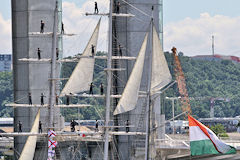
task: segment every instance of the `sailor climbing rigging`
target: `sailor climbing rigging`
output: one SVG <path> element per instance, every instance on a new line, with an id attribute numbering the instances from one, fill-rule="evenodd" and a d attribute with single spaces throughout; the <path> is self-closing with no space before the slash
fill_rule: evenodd
<path id="1" fill-rule="evenodd" d="M 119 55 L 122 56 L 122 51 L 120 43 L 118 47 Z"/>

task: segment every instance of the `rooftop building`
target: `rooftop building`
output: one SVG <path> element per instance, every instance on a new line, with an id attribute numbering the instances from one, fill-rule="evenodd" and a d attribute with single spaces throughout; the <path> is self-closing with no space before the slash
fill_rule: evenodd
<path id="1" fill-rule="evenodd" d="M 231 61 L 236 63 L 240 63 L 240 57 L 234 56 L 230 56 L 215 54 L 214 56 L 212 55 L 199 55 L 191 57 L 194 59 L 205 60 L 210 60 L 208 61 L 215 60 L 231 60 Z"/>
<path id="2" fill-rule="evenodd" d="M 12 55 L 10 54 L 0 54 L 0 72 L 7 71 L 11 71 L 12 69 Z"/>

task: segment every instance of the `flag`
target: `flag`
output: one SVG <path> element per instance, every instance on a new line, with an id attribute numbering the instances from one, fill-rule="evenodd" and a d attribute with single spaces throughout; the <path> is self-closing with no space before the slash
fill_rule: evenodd
<path id="1" fill-rule="evenodd" d="M 54 138 L 56 136 L 56 132 L 52 130 L 49 130 L 48 133 L 48 137 L 50 138 Z"/>
<path id="2" fill-rule="evenodd" d="M 57 142 L 51 139 L 49 139 L 48 142 L 48 148 L 55 148 L 57 144 Z"/>
<path id="3" fill-rule="evenodd" d="M 55 152 L 54 148 L 56 147 L 57 143 L 57 141 L 53 140 L 56 135 L 56 132 L 52 130 L 49 130 L 48 133 L 48 160 L 53 160 L 54 154 L 55 156 Z"/>
<path id="4" fill-rule="evenodd" d="M 189 129 L 190 145 L 191 155 L 193 156 L 197 155 L 212 154 L 234 154 L 236 153 L 236 149 L 233 147 L 226 144 L 220 140 L 218 138 L 212 131 L 200 122 L 195 119 L 191 116 L 188 116 L 189 124 Z"/>
<path id="5" fill-rule="evenodd" d="M 86 135 L 82 133 L 78 134 L 80 137 L 86 137 Z"/>

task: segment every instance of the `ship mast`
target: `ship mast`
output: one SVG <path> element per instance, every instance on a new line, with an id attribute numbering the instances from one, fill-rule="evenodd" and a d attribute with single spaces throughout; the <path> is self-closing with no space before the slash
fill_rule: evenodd
<path id="1" fill-rule="evenodd" d="M 111 94 L 112 76 L 111 68 L 112 62 L 112 0 L 110 0 L 109 13 L 109 27 L 108 50 L 107 67 L 107 72 L 106 70 L 107 76 L 107 83 L 106 100 L 106 108 L 105 125 L 107 126 L 109 125 L 110 115 L 110 102 Z M 106 127 L 105 132 L 105 136 L 104 153 L 104 160 L 107 160 L 108 158 L 109 139 L 109 127 Z"/>
<path id="2" fill-rule="evenodd" d="M 49 129 L 53 128 L 53 113 L 55 101 L 55 97 L 56 81 L 56 71 L 55 73 L 56 65 L 56 49 L 57 37 L 57 33 L 58 15 L 58 3 L 56 0 L 56 7 L 54 13 L 54 18 L 53 31 L 52 48 L 52 53 L 51 74 L 50 91 L 50 95 L 49 99 L 50 103 L 49 110 Z"/>
<path id="3" fill-rule="evenodd" d="M 154 6 L 152 6 L 152 15 L 150 25 L 150 35 L 152 36 L 149 36 L 150 40 L 150 45 L 149 59 L 149 64 L 148 68 L 149 68 L 148 72 L 148 76 L 147 93 L 148 93 L 147 98 L 147 107 L 146 124 L 146 131 L 145 148 L 145 160 L 149 160 L 149 158 L 152 159 L 152 155 L 151 154 L 152 152 L 150 146 L 151 145 L 153 145 L 151 134 L 151 132 L 153 124 L 153 118 L 152 111 L 153 111 L 151 99 L 151 85 L 152 67 L 152 61 L 153 43 L 153 14 Z M 151 144 L 150 143 L 151 141 Z"/>

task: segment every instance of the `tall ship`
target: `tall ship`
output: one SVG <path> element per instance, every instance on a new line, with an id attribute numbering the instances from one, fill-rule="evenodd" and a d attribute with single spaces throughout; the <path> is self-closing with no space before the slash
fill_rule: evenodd
<path id="1" fill-rule="evenodd" d="M 108 51 L 106 55 L 98 55 L 96 51 L 101 21 L 100 17 L 84 51 L 75 59 L 62 59 L 63 48 L 62 37 L 72 35 L 62 33 L 61 1 L 45 0 L 41 2 L 30 0 L 25 4 L 18 1 L 12 1 L 13 22 L 14 86 L 14 103 L 8 105 L 14 107 L 14 120 L 15 132 L 7 135 L 15 137 L 14 143 L 15 159 L 55 159 L 106 159 L 161 159 L 161 149 L 159 143 L 167 144 L 162 141 L 165 137 L 165 118 L 160 106 L 160 94 L 175 83 L 172 79 L 162 48 L 162 38 L 159 29 L 159 20 L 154 17 L 159 17 L 159 8 L 161 4 L 158 0 L 135 6 L 128 2 L 123 0 L 120 12 L 116 1 L 109 0 L 109 13 L 87 13 L 88 16 L 105 16 L 109 17 Z M 92 104 L 64 104 L 60 102 L 61 97 L 69 99 L 73 97 L 95 99 L 104 99 L 105 114 L 102 119 L 103 123 L 98 131 L 90 130 L 70 132 L 64 131 L 64 119 L 60 113 L 60 108 L 73 108 L 93 107 Z M 103 94 L 93 94 L 91 90 L 93 79 L 95 59 L 106 61 L 107 66 L 103 69 L 107 75 Z M 59 85 L 63 79 L 60 74 L 61 63 L 78 62 L 62 91 Z M 123 25 L 129 23 L 128 19 L 137 20 L 139 15 L 134 12 L 145 16 L 143 22 L 139 21 L 133 26 L 129 24 L 131 32 Z M 41 133 L 37 133 L 42 123 L 46 126 Z M 20 122 L 24 124 L 19 134 L 18 129 Z M 28 26 L 25 32 L 19 30 L 24 26 Z M 182 143 L 184 147 L 188 149 L 190 145 Z M 121 46 L 127 48 L 121 51 Z M 129 6 L 135 10 L 129 10 Z M 37 57 L 36 52 L 41 55 Z M 29 101 L 31 96 L 31 104 Z"/>

